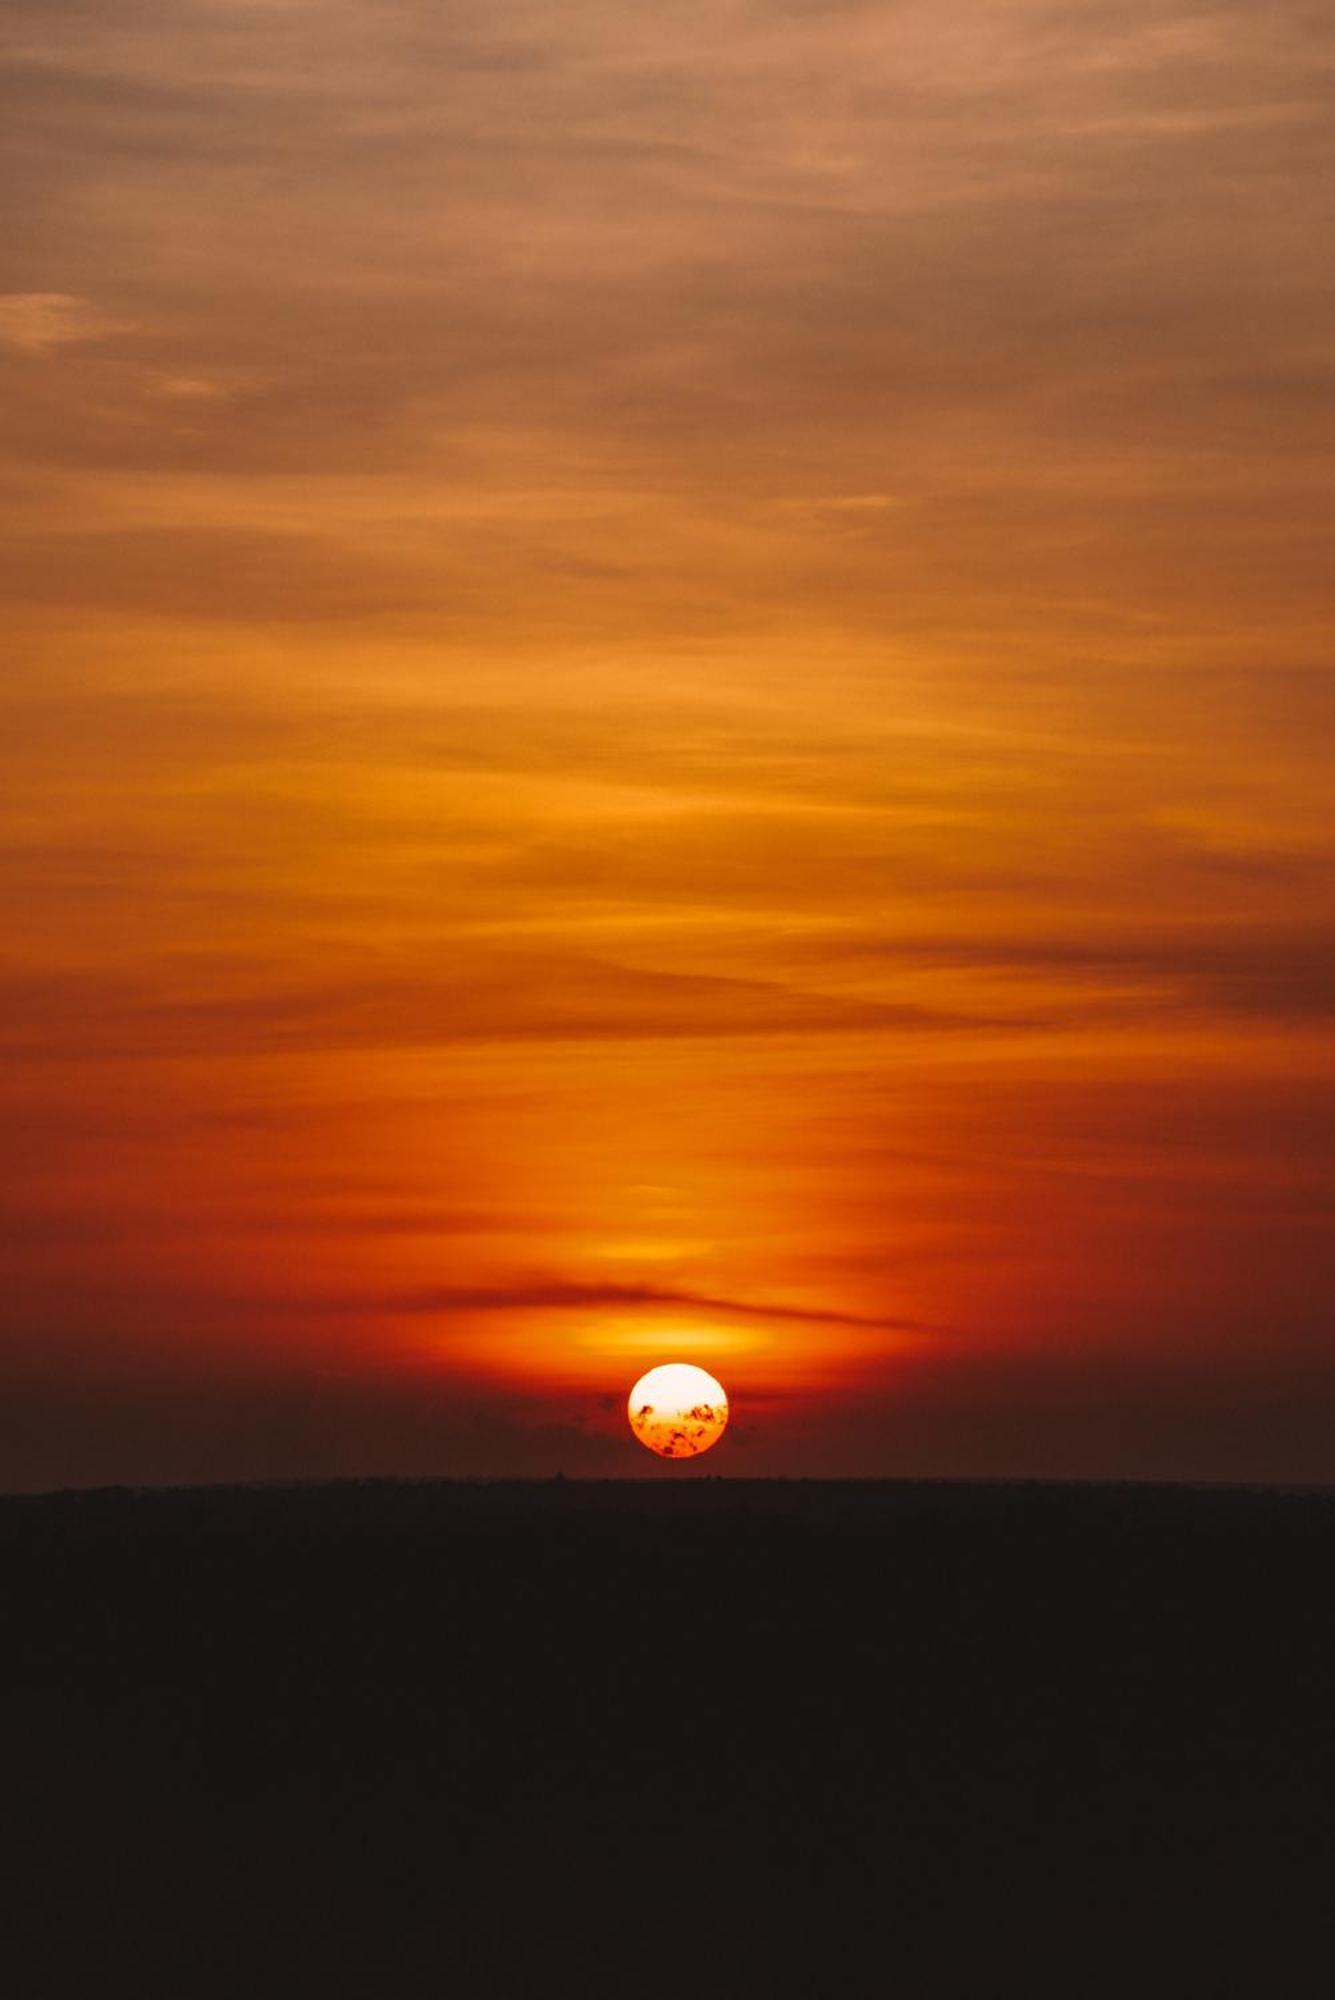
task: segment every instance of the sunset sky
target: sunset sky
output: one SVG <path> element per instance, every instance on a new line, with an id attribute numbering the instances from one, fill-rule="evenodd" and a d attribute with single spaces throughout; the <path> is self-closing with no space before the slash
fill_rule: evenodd
<path id="1" fill-rule="evenodd" d="M 1335 20 L 1326 1 L 762 0 L 0 0 L 6 239 L 0 282 L 3 901 L 0 1486 L 414 1472 L 698 1475 L 640 1452 L 624 1421 L 627 1389 L 654 1361 L 697 1360 L 726 1384 L 733 1422 L 705 1472 L 1334 1478 L 1331 651 L 1335 622 Z"/>

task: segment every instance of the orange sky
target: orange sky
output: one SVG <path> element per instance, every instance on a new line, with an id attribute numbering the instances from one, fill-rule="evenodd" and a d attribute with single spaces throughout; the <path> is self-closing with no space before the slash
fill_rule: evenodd
<path id="1" fill-rule="evenodd" d="M 1335 33 L 1326 8 L 1122 0 L 1086 10 L 1021 0 L 660 0 L 660 5 L 404 0 L 6 0 L 0 114 L 10 236 L 0 277 L 0 512 L 4 1133 L 0 1486 L 353 1471 L 656 1472 L 623 1428 L 626 1388 L 653 1360 L 697 1358 L 726 1382 L 734 1423 L 707 1470 L 1335 1477 L 1330 1204 L 1332 450 L 1335 446 Z"/>

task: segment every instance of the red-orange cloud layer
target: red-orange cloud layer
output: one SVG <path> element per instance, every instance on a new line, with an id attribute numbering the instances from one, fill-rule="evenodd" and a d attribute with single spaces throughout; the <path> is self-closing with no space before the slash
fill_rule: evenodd
<path id="1" fill-rule="evenodd" d="M 11 0 L 0 108 L 18 228 L 0 283 L 0 396 L 4 400 L 0 1047 L 6 1148 L 0 1485 L 337 1471 L 645 1470 L 622 1432 L 624 1390 L 650 1361 L 682 1355 L 719 1371 L 734 1401 L 720 1471 L 1109 1472 L 1317 1477 L 1335 1474 L 1330 1185 L 1329 477 L 1335 332 L 1326 253 L 1335 38 L 1311 7 L 1120 0 L 1091 14 L 1030 0 L 542 6 L 324 0 Z"/>

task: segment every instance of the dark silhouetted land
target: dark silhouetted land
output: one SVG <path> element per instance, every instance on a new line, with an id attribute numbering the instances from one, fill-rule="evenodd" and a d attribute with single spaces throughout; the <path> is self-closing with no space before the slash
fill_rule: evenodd
<path id="1" fill-rule="evenodd" d="M 1217 1489 L 733 1481 L 693 1478 L 627 1483 L 405 1483 L 76 1494 L 0 1501 L 0 1562 L 6 1622 L 5 1804 L 14 1844 L 5 1884 L 15 1996 L 374 2000 L 411 1996 L 807 1994 L 1286 1993 L 1280 1955 L 1324 1909 L 1331 1844 L 1335 1494 Z M 1240 1927 L 1277 1871 L 1289 1904 L 1263 1926 L 1270 1960 L 1247 1961 Z"/>

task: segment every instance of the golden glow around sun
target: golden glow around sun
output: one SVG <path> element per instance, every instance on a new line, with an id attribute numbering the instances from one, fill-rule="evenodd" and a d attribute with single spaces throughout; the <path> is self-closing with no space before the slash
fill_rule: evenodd
<path id="1" fill-rule="evenodd" d="M 700 1367 L 680 1362 L 651 1368 L 634 1386 L 628 1400 L 628 1419 L 637 1438 L 648 1449 L 665 1458 L 690 1458 L 710 1449 L 722 1435 L 730 1416 L 726 1393 L 716 1379 Z"/>

